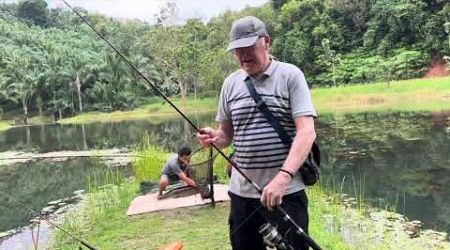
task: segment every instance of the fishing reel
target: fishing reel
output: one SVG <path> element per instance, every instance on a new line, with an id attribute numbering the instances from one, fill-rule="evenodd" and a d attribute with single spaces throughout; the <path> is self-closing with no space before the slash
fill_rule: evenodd
<path id="1" fill-rule="evenodd" d="M 283 235 L 278 232 L 276 227 L 273 226 L 268 222 L 260 226 L 258 232 L 263 235 L 264 242 L 267 246 L 271 248 L 275 248 L 279 250 L 294 250 L 294 249 L 290 244 L 285 241 Z"/>

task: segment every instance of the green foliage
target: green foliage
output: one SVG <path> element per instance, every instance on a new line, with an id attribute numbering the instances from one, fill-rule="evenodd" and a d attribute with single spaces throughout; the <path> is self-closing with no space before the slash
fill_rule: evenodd
<path id="1" fill-rule="evenodd" d="M 273 0 L 259 7 L 249 7 L 239 11 L 226 11 L 205 23 L 199 19 L 191 19 L 182 24 L 177 13 L 177 7 L 173 2 L 164 6 L 156 17 L 158 21 L 155 25 L 135 20 L 127 21 L 90 13 L 81 8 L 77 9 L 141 71 L 151 83 L 160 89 L 166 96 L 180 96 L 184 101 L 189 94 L 195 97 L 217 96 L 225 77 L 239 68 L 232 55 L 226 51 L 229 29 L 233 21 L 247 15 L 257 16 L 265 22 L 272 39 L 271 53 L 280 60 L 295 64 L 304 71 L 309 83 L 325 86 L 410 78 L 423 76 L 432 59 L 448 60 L 450 48 L 450 36 L 446 30 L 450 21 L 450 3 L 446 1 L 400 0 L 391 1 L 350 0 Z M 73 13 L 60 9 L 48 9 L 44 0 L 24 0 L 16 4 L 0 4 L 0 104 L 2 109 L 13 109 L 41 115 L 52 115 L 58 119 L 84 112 L 126 110 L 132 109 L 143 103 L 147 98 L 157 95 L 143 79 L 119 58 Z"/>
<path id="2" fill-rule="evenodd" d="M 405 46 L 409 46 L 420 41 L 421 29 L 425 23 L 426 17 L 429 14 L 425 11 L 426 5 L 422 0 L 397 0 L 393 1 L 389 0 L 380 0 L 375 2 L 371 10 L 371 18 L 368 24 L 367 31 L 364 37 L 364 47 L 376 49 L 380 55 L 386 55 L 390 49 Z"/>
<path id="3" fill-rule="evenodd" d="M 427 56 L 420 51 L 404 49 L 398 49 L 393 51 L 388 55 L 386 57 L 377 55 L 370 56 L 367 52 L 355 52 L 344 55 L 336 66 L 334 72 L 330 66 L 326 71 L 318 76 L 317 80 L 328 85 L 333 85 L 332 79 L 333 79 L 340 84 L 357 83 L 362 83 L 385 80 L 393 80 L 417 78 L 423 75 L 426 69 L 424 67 L 427 61 Z"/>
<path id="4" fill-rule="evenodd" d="M 24 0 L 20 2 L 19 3 L 17 7 L 17 16 L 21 18 L 23 18 L 27 21 L 31 22 L 33 24 L 41 26 L 46 26 L 48 22 L 47 19 L 48 12 L 47 7 L 47 3 L 43 0 Z"/>
<path id="5" fill-rule="evenodd" d="M 293 0 L 282 6 L 279 19 L 280 25 L 276 26 L 276 32 L 279 35 L 274 42 L 274 48 L 275 56 L 282 60 L 298 65 L 305 71 L 306 75 L 314 75 L 319 72 L 319 68 L 315 61 L 318 56 L 324 51 L 321 44 L 323 39 L 328 39 L 330 48 L 333 48 L 344 42 L 343 41 L 342 33 L 330 15 L 330 5 L 328 1 L 311 0 L 299 1 Z"/>

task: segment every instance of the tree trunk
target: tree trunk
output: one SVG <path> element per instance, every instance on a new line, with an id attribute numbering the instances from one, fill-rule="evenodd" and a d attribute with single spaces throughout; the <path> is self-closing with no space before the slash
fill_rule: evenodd
<path id="1" fill-rule="evenodd" d="M 61 108 L 58 108 L 59 121 L 60 120 L 62 119 L 62 113 Z"/>
<path id="2" fill-rule="evenodd" d="M 30 127 L 28 126 L 26 126 L 26 132 L 27 146 L 31 148 L 31 140 L 32 142 L 31 138 L 31 134 Z"/>
<path id="3" fill-rule="evenodd" d="M 39 95 L 36 99 L 36 103 L 38 107 L 39 116 L 43 116 L 43 101 L 41 97 Z"/>
<path id="4" fill-rule="evenodd" d="M 183 107 L 184 106 L 186 106 L 187 102 L 187 88 L 183 82 L 181 81 L 177 81 L 178 84 L 180 89 L 180 94 Z"/>
<path id="5" fill-rule="evenodd" d="M 24 111 L 23 123 L 24 125 L 28 125 L 28 110 L 26 98 L 22 98 L 23 111 Z"/>
<path id="6" fill-rule="evenodd" d="M 197 91 L 196 84 L 193 85 L 194 89 L 194 100 L 197 100 Z"/>
<path id="7" fill-rule="evenodd" d="M 77 72 L 76 80 L 75 84 L 76 82 L 77 90 L 78 97 L 79 109 L 80 113 L 84 112 L 83 111 L 82 101 L 81 94 L 81 83 L 79 77 L 79 73 Z"/>

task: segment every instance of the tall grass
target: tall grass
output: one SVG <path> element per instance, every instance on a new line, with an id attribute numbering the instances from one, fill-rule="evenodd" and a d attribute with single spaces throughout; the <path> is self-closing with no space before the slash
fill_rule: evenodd
<path id="1" fill-rule="evenodd" d="M 9 129 L 11 127 L 8 121 L 0 121 L 0 131 L 4 131 Z"/>
<path id="2" fill-rule="evenodd" d="M 89 172 L 87 189 L 88 193 L 81 202 L 77 206 L 79 210 L 66 213 L 62 216 L 61 226 L 64 230 L 75 236 L 88 242 L 92 243 L 90 231 L 95 231 L 98 224 L 104 221 L 113 219 L 110 214 L 110 210 L 121 209 L 128 206 L 131 198 L 136 194 L 137 186 L 133 180 L 127 180 L 121 171 L 115 168 L 111 168 L 104 172 L 95 171 L 100 168 L 100 159 L 94 158 L 91 162 L 91 166 Z M 81 245 L 78 241 L 59 230 L 55 230 L 53 236 L 52 249 L 78 249 Z"/>
<path id="3" fill-rule="evenodd" d="M 136 156 L 133 161 L 132 166 L 133 174 L 137 182 L 146 181 L 154 182 L 158 182 L 160 176 L 161 170 L 170 154 L 161 148 L 154 146 L 150 143 L 149 134 L 145 133 L 140 143 L 134 147 L 133 152 Z"/>

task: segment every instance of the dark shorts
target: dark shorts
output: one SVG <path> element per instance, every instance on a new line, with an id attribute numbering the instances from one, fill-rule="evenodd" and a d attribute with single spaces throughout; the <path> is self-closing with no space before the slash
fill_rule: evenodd
<path id="1" fill-rule="evenodd" d="M 179 181 L 180 179 L 177 175 L 161 174 L 161 177 L 165 176 L 163 177 L 166 178 L 169 182 L 169 184 L 173 184 Z"/>
<path id="2" fill-rule="evenodd" d="M 229 192 L 231 200 L 231 204 L 229 221 L 230 231 L 230 239 L 233 250 L 266 250 L 262 236 L 258 231 L 261 225 L 269 221 L 274 226 L 276 226 L 279 232 L 284 235 L 291 225 L 284 221 L 280 212 L 277 210 L 270 212 L 261 205 L 260 199 L 244 198 Z M 282 206 L 297 224 L 308 234 L 308 199 L 304 190 L 284 196 Z M 295 249 L 304 250 L 309 249 L 307 242 L 292 230 L 287 233 L 287 239 Z"/>

